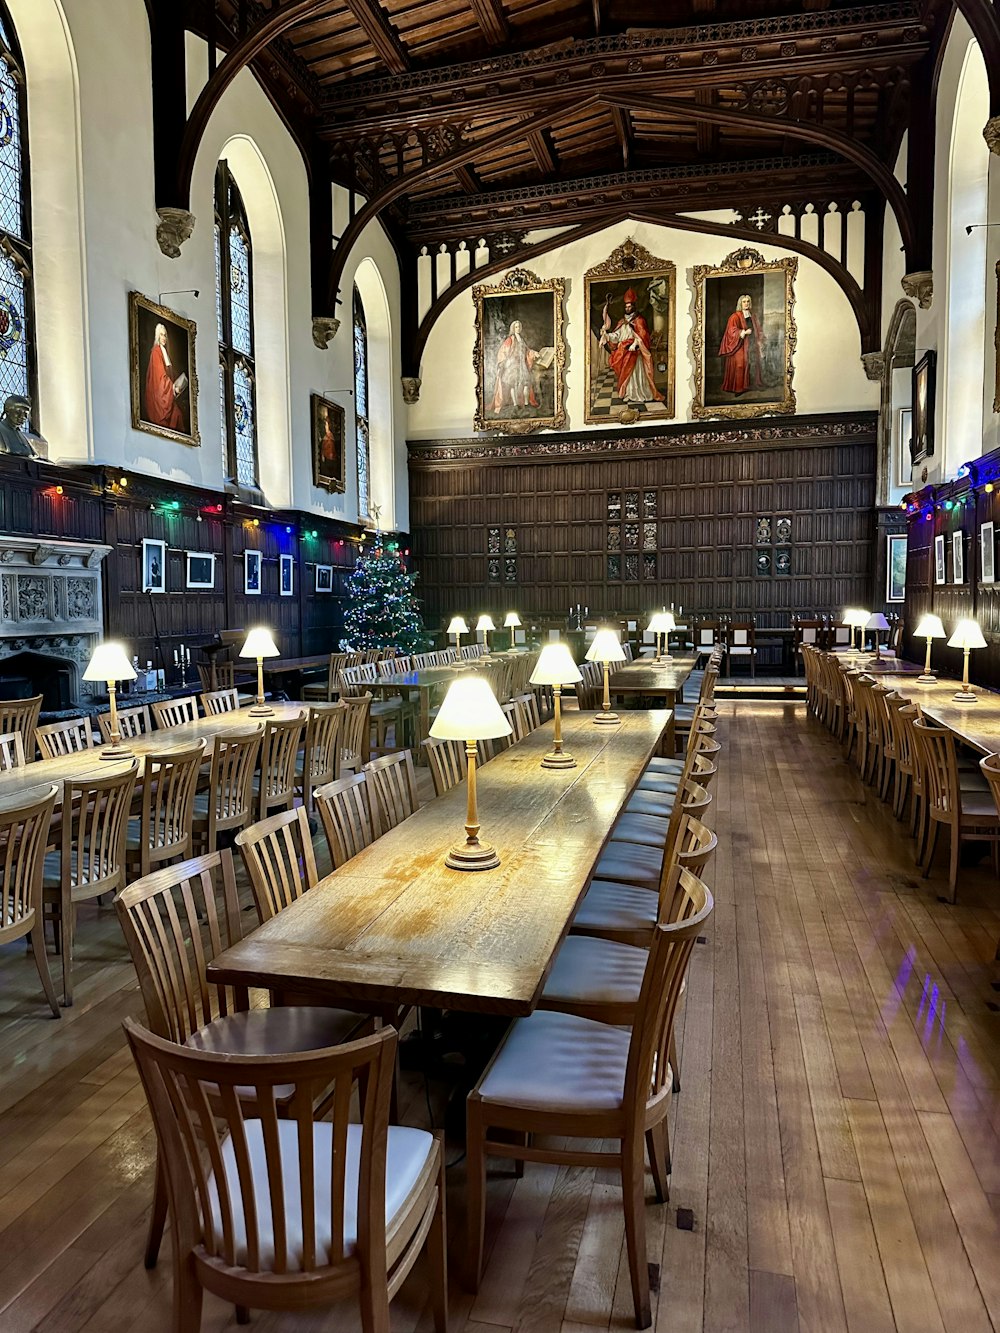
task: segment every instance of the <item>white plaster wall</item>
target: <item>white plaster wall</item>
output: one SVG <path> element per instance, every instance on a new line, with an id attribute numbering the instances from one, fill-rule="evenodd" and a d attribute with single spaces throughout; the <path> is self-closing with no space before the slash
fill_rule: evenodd
<path id="1" fill-rule="evenodd" d="M 691 270 L 695 264 L 718 263 L 744 242 L 628 221 L 552 251 L 525 266 L 542 277 L 563 276 L 567 281 L 565 333 L 568 351 L 566 377 L 567 429 L 584 429 L 585 321 L 583 274 L 631 235 L 656 256 L 673 260 L 677 267 L 676 343 L 678 351 L 675 422 L 689 421 L 694 384 L 690 347 L 694 303 Z M 878 386 L 868 381 L 860 361 L 860 336 L 850 303 L 832 278 L 814 262 L 799 255 L 795 312 L 798 336 L 793 379 L 799 413 L 870 409 L 878 407 Z M 473 367 L 474 301 L 468 289 L 450 303 L 432 330 L 423 354 L 420 402 L 409 408 L 409 436 L 414 439 L 451 438 L 472 435 L 476 395 Z M 769 260 L 792 253 L 762 242 L 756 248 Z M 500 273 L 487 279 L 490 284 L 502 280 Z M 607 429 L 621 429 L 616 422 Z"/>

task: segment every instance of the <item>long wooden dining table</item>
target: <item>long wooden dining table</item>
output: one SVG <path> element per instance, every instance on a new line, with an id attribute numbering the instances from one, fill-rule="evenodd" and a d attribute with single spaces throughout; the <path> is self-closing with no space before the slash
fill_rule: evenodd
<path id="1" fill-rule="evenodd" d="M 674 656 L 658 663 L 652 658 L 640 658 L 630 662 L 610 675 L 609 690 L 613 700 L 633 696 L 647 697 L 662 702 L 662 706 L 672 712 L 664 740 L 667 753 L 673 753 L 674 739 L 673 710 L 676 702 L 682 700 L 684 686 L 696 664 L 696 656 Z"/>
<path id="2" fill-rule="evenodd" d="M 392 1005 L 417 1004 L 514 1016 L 530 1013 L 537 1003 L 551 964 L 615 819 L 631 793 L 671 718 L 666 710 L 636 711 L 623 714 L 620 727 L 595 726 L 593 713 L 566 713 L 563 724 L 564 746 L 578 760 L 575 769 L 542 769 L 539 761 L 552 745 L 552 723 L 545 724 L 483 766 L 477 776 L 482 837 L 496 847 L 501 863 L 497 869 L 475 872 L 451 871 L 443 862 L 451 844 L 464 838 L 466 791 L 464 782 L 418 810 L 246 938 L 214 959 L 208 970 L 210 981 L 272 990 L 276 998 L 305 995 L 330 1003 L 383 1010 Z"/>

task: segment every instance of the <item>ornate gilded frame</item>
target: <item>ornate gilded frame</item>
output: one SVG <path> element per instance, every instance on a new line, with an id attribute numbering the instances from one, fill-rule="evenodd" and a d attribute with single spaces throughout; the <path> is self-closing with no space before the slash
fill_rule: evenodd
<path id="1" fill-rule="evenodd" d="M 519 434 L 529 433 L 542 429 L 560 429 L 565 426 L 564 383 L 566 352 L 564 336 L 564 312 L 565 282 L 563 278 L 542 279 L 529 271 L 520 268 L 510 270 L 498 284 L 480 284 L 473 287 L 472 293 L 476 309 L 473 360 L 476 377 L 476 411 L 474 421 L 474 430 Z M 488 302 L 500 300 L 508 303 L 520 296 L 536 295 L 542 293 L 550 294 L 552 303 L 553 357 L 553 414 L 507 418 L 499 417 L 487 411 L 487 383 L 493 385 L 492 367 L 487 365 L 485 308 Z"/>
<path id="2" fill-rule="evenodd" d="M 799 263 L 795 256 L 768 261 L 757 251 L 749 247 L 743 247 L 728 255 L 720 265 L 696 265 L 693 270 L 695 303 L 692 345 L 695 379 L 692 412 L 694 418 L 750 419 L 772 414 L 792 414 L 796 407 L 796 398 L 793 386 L 793 359 L 797 336 L 794 314 L 794 281 Z M 706 284 L 710 278 L 763 274 L 784 273 L 784 374 L 780 394 L 772 401 L 705 405 L 706 350 L 705 346 Z"/>
<path id="3" fill-rule="evenodd" d="M 669 419 L 675 415 L 676 327 L 676 266 L 672 261 L 660 259 L 652 255 L 640 244 L 629 238 L 603 262 L 587 270 L 584 275 L 584 305 L 587 328 L 585 367 L 585 422 L 589 424 L 608 424 L 613 421 L 629 424 L 648 419 Z M 666 279 L 668 285 L 666 347 L 667 367 L 665 384 L 656 386 L 663 389 L 665 403 L 648 405 L 643 413 L 632 407 L 623 407 L 617 415 L 595 415 L 593 409 L 592 376 L 593 342 L 591 322 L 591 290 L 594 284 L 610 280 L 619 284 L 647 281 L 658 278 Z"/>
<path id="4" fill-rule="evenodd" d="M 191 446 L 201 446 L 198 425 L 198 395 L 199 391 L 196 354 L 196 323 L 135 291 L 129 292 L 129 361 L 132 428 Z M 140 310 L 157 321 L 174 326 L 174 330 L 186 337 L 190 433 L 184 433 L 160 426 L 142 416 L 141 388 L 146 372 L 146 366 L 140 365 L 139 330 Z"/>

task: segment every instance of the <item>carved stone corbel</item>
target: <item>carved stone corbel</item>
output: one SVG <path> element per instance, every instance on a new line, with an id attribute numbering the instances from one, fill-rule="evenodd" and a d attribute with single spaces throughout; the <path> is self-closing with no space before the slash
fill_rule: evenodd
<path id="1" fill-rule="evenodd" d="M 991 153 L 1000 155 L 1000 116 L 993 116 L 985 125 L 983 131 L 983 137 Z"/>
<path id="2" fill-rule="evenodd" d="M 336 335 L 340 327 L 340 320 L 334 317 L 324 317 L 314 316 L 312 322 L 312 336 L 314 344 L 319 350 L 325 350 Z"/>
<path id="3" fill-rule="evenodd" d="M 402 394 L 405 405 L 414 405 L 419 402 L 421 383 L 420 377 L 402 376 L 401 380 Z"/>
<path id="4" fill-rule="evenodd" d="M 932 303 L 933 295 L 933 273 L 928 269 L 907 274 L 902 278 L 901 285 L 905 295 L 916 301 L 921 309 L 929 309 Z"/>
<path id="5" fill-rule="evenodd" d="M 881 382 L 884 373 L 885 363 L 885 357 L 883 352 L 862 353 L 861 359 L 868 381 Z"/>
<path id="6" fill-rule="evenodd" d="M 29 558 L 32 564 L 36 566 L 42 566 L 45 562 L 53 553 L 54 548 L 50 546 L 38 545 L 31 552 Z"/>
<path id="7" fill-rule="evenodd" d="M 157 241 L 162 253 L 167 257 L 175 259 L 180 256 L 182 245 L 191 237 L 195 224 L 195 216 L 188 210 L 170 207 L 162 207 L 157 210 L 158 220 L 156 233 Z"/>

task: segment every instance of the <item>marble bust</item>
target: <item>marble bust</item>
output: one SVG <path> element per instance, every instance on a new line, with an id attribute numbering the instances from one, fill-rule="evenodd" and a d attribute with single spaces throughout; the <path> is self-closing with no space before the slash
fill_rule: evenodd
<path id="1" fill-rule="evenodd" d="M 27 457 L 32 457 L 45 459 L 47 455 L 47 442 L 39 435 L 26 429 L 31 405 L 29 399 L 21 395 L 11 395 L 5 400 L 2 417 L 0 417 L 0 450 L 5 453 Z"/>

